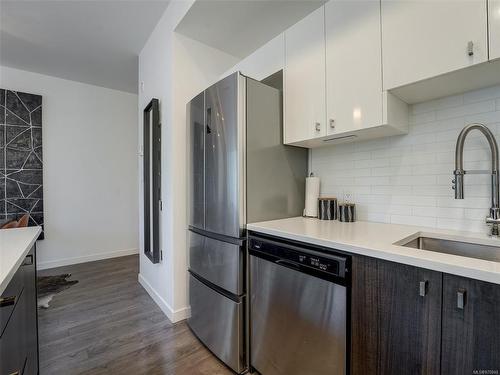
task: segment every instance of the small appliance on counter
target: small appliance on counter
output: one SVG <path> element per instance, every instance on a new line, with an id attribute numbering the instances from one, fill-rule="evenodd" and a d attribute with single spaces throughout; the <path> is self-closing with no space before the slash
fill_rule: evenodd
<path id="1" fill-rule="evenodd" d="M 353 203 L 343 203 L 339 205 L 339 213 L 338 218 L 340 222 L 355 222 L 356 218 L 355 211 L 355 204 Z"/>
<path id="2" fill-rule="evenodd" d="M 323 220 L 336 220 L 338 216 L 337 214 L 338 208 L 337 198 L 329 197 L 319 197 L 318 200 L 318 219 Z"/>

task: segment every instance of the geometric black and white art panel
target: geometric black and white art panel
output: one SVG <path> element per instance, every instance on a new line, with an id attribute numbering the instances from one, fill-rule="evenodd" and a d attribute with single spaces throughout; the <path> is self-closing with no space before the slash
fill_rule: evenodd
<path id="1" fill-rule="evenodd" d="M 43 225 L 43 168 L 42 145 L 42 97 L 38 95 L 0 89 L 0 226 L 11 220 L 17 220 L 25 214 L 29 214 L 29 226 Z"/>

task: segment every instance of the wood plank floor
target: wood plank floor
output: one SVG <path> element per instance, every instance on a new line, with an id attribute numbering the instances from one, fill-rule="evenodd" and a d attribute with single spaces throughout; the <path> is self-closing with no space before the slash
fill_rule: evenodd
<path id="1" fill-rule="evenodd" d="M 174 325 L 170 322 L 137 281 L 138 267 L 138 256 L 123 257 L 41 271 L 39 275 L 53 275 L 70 272 L 79 283 L 69 289 L 55 296 L 47 310 L 39 309 L 40 375 L 75 374 L 93 375 L 98 374 L 185 374 L 224 375 L 233 373 L 214 357 L 193 335 L 184 321 Z"/>

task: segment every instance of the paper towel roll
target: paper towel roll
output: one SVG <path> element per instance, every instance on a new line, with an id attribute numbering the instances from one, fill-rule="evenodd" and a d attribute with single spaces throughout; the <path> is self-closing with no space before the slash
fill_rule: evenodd
<path id="1" fill-rule="evenodd" d="M 304 216 L 313 217 L 318 217 L 318 201 L 320 189 L 320 181 L 319 177 L 307 177 L 306 180 L 305 206 L 304 212 Z"/>

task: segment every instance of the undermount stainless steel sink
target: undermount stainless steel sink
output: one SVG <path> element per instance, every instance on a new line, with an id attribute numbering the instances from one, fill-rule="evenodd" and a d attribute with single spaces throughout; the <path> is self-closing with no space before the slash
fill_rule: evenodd
<path id="1" fill-rule="evenodd" d="M 450 240 L 436 238 L 425 236 L 420 236 L 410 240 L 403 240 L 395 244 L 402 246 L 411 248 L 431 251 L 485 260 L 489 261 L 500 262 L 500 246 L 495 246 Z"/>

